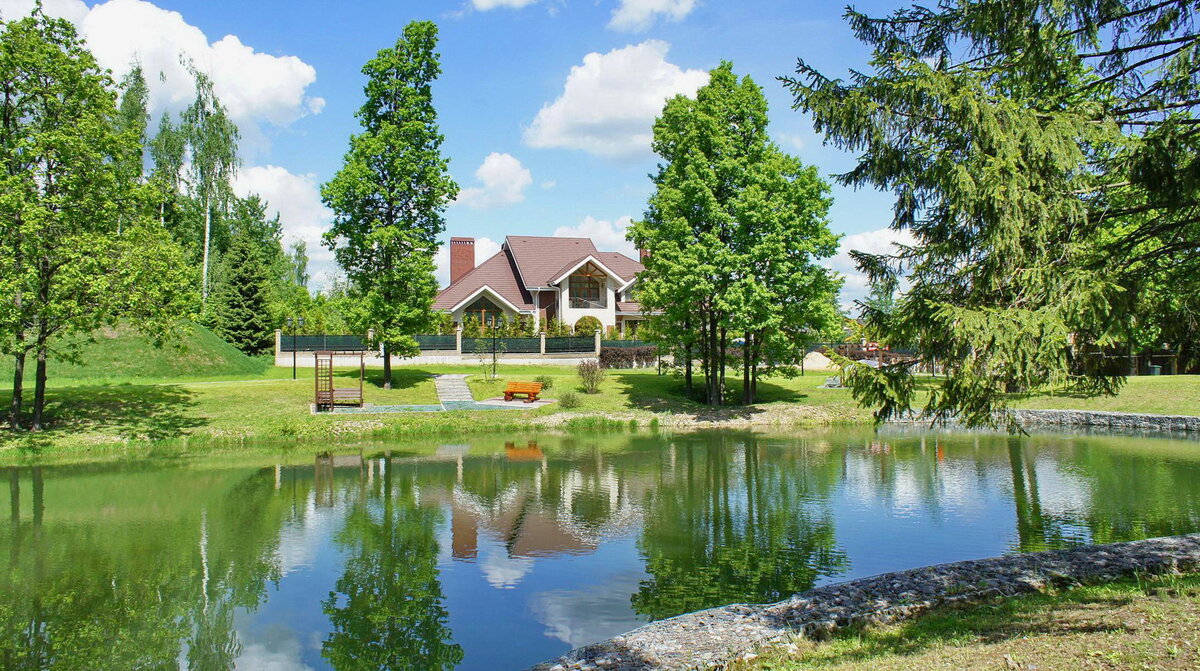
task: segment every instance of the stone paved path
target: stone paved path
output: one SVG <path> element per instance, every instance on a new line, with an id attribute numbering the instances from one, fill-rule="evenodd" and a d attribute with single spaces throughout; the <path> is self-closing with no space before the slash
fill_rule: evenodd
<path id="1" fill-rule="evenodd" d="M 444 374 L 435 376 L 435 385 L 438 396 L 443 405 L 450 403 L 474 402 L 471 392 L 465 381 L 467 374 Z"/>

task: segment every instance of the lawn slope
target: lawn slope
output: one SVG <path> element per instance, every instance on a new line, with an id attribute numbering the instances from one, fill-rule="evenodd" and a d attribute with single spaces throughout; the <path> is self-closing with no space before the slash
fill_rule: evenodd
<path id="1" fill-rule="evenodd" d="M 180 340 L 159 348 L 127 324 L 112 328 L 104 328 L 93 333 L 90 339 L 82 339 L 79 364 L 51 360 L 48 365 L 48 384 L 56 386 L 72 382 L 124 382 L 134 380 L 169 381 L 176 378 L 238 378 L 263 375 L 272 364 L 268 358 L 247 356 L 206 328 L 196 325 Z M 11 382 L 13 363 L 10 358 L 0 359 L 0 379 L 6 387 Z M 34 374 L 34 362 L 30 356 L 26 364 L 26 386 L 32 386 Z"/>

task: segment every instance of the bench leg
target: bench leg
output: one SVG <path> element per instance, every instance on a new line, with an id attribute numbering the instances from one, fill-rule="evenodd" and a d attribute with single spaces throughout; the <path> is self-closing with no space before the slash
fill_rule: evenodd
<path id="1" fill-rule="evenodd" d="M 509 392 L 505 392 L 504 397 L 505 402 L 511 402 L 513 398 L 513 394 Z"/>
<path id="2" fill-rule="evenodd" d="M 527 403 L 531 403 L 537 400 L 537 394 L 528 394 L 526 399 L 525 402 Z"/>

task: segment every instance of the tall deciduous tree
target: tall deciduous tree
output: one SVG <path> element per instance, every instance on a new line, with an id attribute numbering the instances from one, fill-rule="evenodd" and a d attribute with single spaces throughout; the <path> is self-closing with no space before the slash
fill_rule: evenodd
<path id="1" fill-rule="evenodd" d="M 167 337 L 188 298 L 185 281 L 189 279 L 178 248 L 145 215 L 146 195 L 141 187 L 122 178 L 121 160 L 140 151 L 136 136 L 121 129 L 117 112 L 116 87 L 85 47 L 68 21 L 46 17 L 38 7 L 31 16 L 4 24 L 0 39 L 0 130 L 0 221 L 3 264 L 0 279 L 6 298 L 0 310 L 0 347 L 16 360 L 10 420 L 15 429 L 21 420 L 25 358 L 31 352 L 37 357 L 32 428 L 41 429 L 49 356 L 72 354 L 67 335 L 84 333 L 124 315 L 137 317 L 138 326 L 157 337 Z"/>
<path id="2" fill-rule="evenodd" d="M 630 238 L 649 254 L 640 281 L 639 302 L 660 314 L 652 319 L 652 338 L 674 349 L 690 390 L 692 360 L 699 358 L 705 382 L 704 401 L 717 406 L 725 402 L 725 370 L 734 363 L 728 356 L 732 339 L 743 338 L 741 365 L 744 371 L 742 401 L 752 404 L 761 363 L 769 357 L 768 371 L 789 371 L 803 354 L 804 335 L 828 328 L 836 316 L 834 301 L 839 284 L 833 276 L 815 262 L 836 252 L 836 238 L 827 230 L 828 189 L 813 169 L 784 154 L 767 135 L 767 103 L 758 86 L 748 77 L 738 80 L 729 63 L 722 63 L 693 99 L 680 95 L 668 102 L 654 128 L 654 150 L 662 157 L 645 220 L 632 225 Z"/>
<path id="3" fill-rule="evenodd" d="M 343 167 L 332 180 L 322 186 L 322 201 L 336 213 L 333 225 L 323 238 L 359 295 L 363 330 L 371 326 L 384 353 L 384 387 L 391 388 L 391 354 L 410 355 L 418 352 L 413 335 L 431 323 L 437 283 L 433 275 L 438 236 L 444 231 L 444 211 L 459 189 L 448 173 L 448 163 L 441 153 L 443 138 L 438 128 L 431 87 L 440 70 L 436 26 L 431 22 L 413 22 L 408 25 L 394 47 L 381 50 L 362 70 L 367 77 L 366 101 L 357 113 L 364 132 L 351 137 Z"/>
<path id="4" fill-rule="evenodd" d="M 872 48 L 871 70 L 845 81 L 828 78 L 801 60 L 796 78 L 787 79 L 798 109 L 808 112 L 830 143 L 858 154 L 858 166 L 838 178 L 844 185 L 882 188 L 896 193 L 894 230 L 911 232 L 916 243 L 890 255 L 857 255 L 858 263 L 879 284 L 893 287 L 902 274 L 912 283 L 891 312 L 867 310 L 869 326 L 884 341 L 919 344 L 923 359 L 872 370 L 850 365 L 848 377 L 858 400 L 877 407 L 880 420 L 915 409 L 914 370 L 933 359 L 949 374 L 920 410 L 937 419 L 956 418 L 971 424 L 993 423 L 1011 390 L 1063 385 L 1085 392 L 1114 392 L 1129 369 L 1125 360 L 1111 366 L 1114 354 L 1128 355 L 1157 320 L 1173 320 L 1160 309 L 1188 292 L 1200 268 L 1200 41 L 1194 0 L 1008 0 L 956 1 L 930 8 L 914 6 L 877 19 L 849 9 L 846 16 L 857 37 Z"/>
<path id="5" fill-rule="evenodd" d="M 183 111 L 181 129 L 186 144 L 189 173 L 187 184 L 191 196 L 202 209 L 203 223 L 201 285 L 201 296 L 206 301 L 208 296 L 214 213 L 219 217 L 226 214 L 228 205 L 233 199 L 232 182 L 240 163 L 237 153 L 238 129 L 215 94 L 211 78 L 189 64 L 189 70 L 196 82 L 196 99 Z"/>

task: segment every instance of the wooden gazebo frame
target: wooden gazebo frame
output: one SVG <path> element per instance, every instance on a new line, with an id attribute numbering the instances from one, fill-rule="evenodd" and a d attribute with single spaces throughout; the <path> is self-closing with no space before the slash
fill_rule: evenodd
<path id="1" fill-rule="evenodd" d="M 365 373 L 365 363 L 364 352 L 314 351 L 314 403 L 317 411 L 332 411 L 337 405 L 363 407 L 363 392 Z M 334 387 L 334 358 L 339 355 L 347 356 L 356 354 L 359 358 L 359 387 L 340 388 Z"/>

